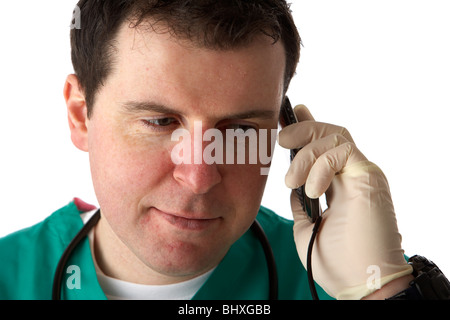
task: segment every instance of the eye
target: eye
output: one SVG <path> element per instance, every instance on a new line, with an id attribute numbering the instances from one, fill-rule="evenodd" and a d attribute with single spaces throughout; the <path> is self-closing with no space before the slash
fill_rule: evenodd
<path id="1" fill-rule="evenodd" d="M 243 124 L 236 123 L 232 124 L 229 124 L 225 126 L 225 129 L 230 129 L 235 131 L 237 130 L 241 130 L 245 132 L 249 131 L 250 130 L 256 130 L 255 126 L 254 126 L 247 124 Z"/>
<path id="2" fill-rule="evenodd" d="M 148 126 L 149 127 L 158 128 L 167 127 L 178 123 L 178 122 L 175 118 L 165 117 L 167 118 L 149 119 L 145 119 L 143 120 L 144 124 Z"/>

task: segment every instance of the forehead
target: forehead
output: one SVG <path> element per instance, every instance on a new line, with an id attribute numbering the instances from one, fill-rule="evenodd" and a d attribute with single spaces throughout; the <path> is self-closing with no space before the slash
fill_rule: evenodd
<path id="1" fill-rule="evenodd" d="M 185 95 L 198 100 L 205 99 L 221 99 L 234 94 L 235 99 L 243 99 L 252 95 L 262 100 L 274 101 L 274 97 L 282 96 L 285 66 L 285 53 L 283 45 L 279 42 L 274 44 L 271 38 L 264 36 L 257 38 L 249 45 L 227 50 L 214 50 L 200 47 L 189 41 L 175 38 L 169 33 L 156 32 L 143 28 L 130 28 L 128 24 L 124 24 L 120 30 L 116 40 L 116 52 L 114 69 L 110 78 L 123 93 L 135 94 L 144 98 L 149 94 L 159 94 L 166 93 Z"/>
<path id="2" fill-rule="evenodd" d="M 169 31 L 163 27 L 150 27 L 145 24 L 136 27 L 132 27 L 128 24 L 123 24 L 120 30 L 117 39 L 118 49 L 118 54 L 123 57 L 131 55 L 135 58 L 145 59 L 147 57 L 166 57 L 169 59 L 176 56 L 181 53 L 185 55 L 184 60 L 190 54 L 195 55 L 202 59 L 215 56 L 219 60 L 235 57 L 235 62 L 239 61 L 244 65 L 248 65 L 250 61 L 268 61 L 273 62 L 277 60 L 276 66 L 280 67 L 285 65 L 285 51 L 281 41 L 274 43 L 272 38 L 262 34 L 255 37 L 251 42 L 246 45 L 240 45 L 227 49 L 217 49 L 206 47 L 199 45 L 195 42 L 182 38 L 177 38 Z"/>

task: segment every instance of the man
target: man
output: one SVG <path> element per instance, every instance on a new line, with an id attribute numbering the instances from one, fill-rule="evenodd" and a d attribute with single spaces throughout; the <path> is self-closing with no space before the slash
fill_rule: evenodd
<path id="1" fill-rule="evenodd" d="M 203 139 L 207 134 L 239 129 L 265 135 L 277 128 L 281 105 L 287 101 L 285 95 L 299 58 L 300 40 L 287 5 L 283 0 L 259 1 L 166 1 L 137 0 L 107 1 L 83 0 L 78 4 L 82 23 L 71 31 L 72 59 L 76 74 L 68 76 L 64 89 L 72 140 L 75 146 L 89 154 L 93 182 L 101 213 L 77 199 L 38 225 L 0 240 L 2 267 L 0 279 L 0 297 L 8 299 L 50 299 L 56 287 L 56 298 L 75 299 L 267 299 L 269 295 L 269 274 L 261 245 L 250 228 L 256 218 L 263 228 L 272 247 L 278 275 L 278 296 L 282 299 L 311 299 L 306 272 L 306 253 L 313 226 L 292 192 L 292 205 L 295 223 L 281 218 L 260 205 L 266 179 L 262 162 L 231 163 L 214 153 L 215 162 L 205 159 L 205 151 L 212 143 L 219 144 L 224 141 Z M 356 147 L 350 134 L 341 127 L 316 122 L 304 105 L 294 110 L 301 123 L 287 127 L 278 135 L 279 145 L 291 149 L 301 147 L 286 176 L 286 185 L 293 190 L 304 184 L 308 197 L 315 198 L 326 192 L 328 205 L 312 255 L 314 275 L 321 299 L 382 299 L 391 297 L 409 287 L 413 271 L 404 258 L 387 181 L 379 168 L 367 160 Z M 88 234 L 69 254 L 66 261 L 60 259 L 71 241 L 87 221 L 94 222 Z M 181 152 L 184 161 L 175 162 L 174 152 L 181 144 L 173 135 L 178 130 L 184 130 Z M 375 283 L 369 283 L 370 270 L 375 270 Z M 229 154 L 230 146 L 227 141 L 221 150 Z M 197 136 L 204 137 L 199 145 Z M 254 150 L 246 145 L 249 154 Z"/>

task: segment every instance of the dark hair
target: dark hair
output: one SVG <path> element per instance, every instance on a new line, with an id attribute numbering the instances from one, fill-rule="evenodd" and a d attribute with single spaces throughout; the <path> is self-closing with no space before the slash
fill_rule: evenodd
<path id="1" fill-rule="evenodd" d="M 71 33 L 72 62 L 86 100 L 89 116 L 91 115 L 96 93 L 104 83 L 113 68 L 114 51 L 114 41 L 121 26 L 125 23 L 129 23 L 130 27 L 137 27 L 146 23 L 151 19 L 152 23 L 151 27 L 155 31 L 155 25 L 161 22 L 165 32 L 169 32 L 179 39 L 188 39 L 198 46 L 218 50 L 228 50 L 249 44 L 257 35 L 265 35 L 272 38 L 273 42 L 282 41 L 286 52 L 285 91 L 294 75 L 300 55 L 300 48 L 301 40 L 293 20 L 289 6 L 285 0 L 80 0 L 77 7 L 81 20 L 80 28 L 72 28 Z"/>

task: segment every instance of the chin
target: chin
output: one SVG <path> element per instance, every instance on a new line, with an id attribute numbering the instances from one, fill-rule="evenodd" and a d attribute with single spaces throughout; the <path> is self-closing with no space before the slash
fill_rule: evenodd
<path id="1" fill-rule="evenodd" d="M 164 251 L 159 250 L 159 254 L 158 258 L 148 258 L 146 264 L 151 268 L 161 274 L 171 277 L 186 278 L 186 279 L 195 277 L 209 271 L 218 265 L 228 251 L 229 246 L 215 249 L 211 249 L 199 248 L 193 245 L 184 243 L 185 244 L 177 244 L 176 248 L 168 245 Z"/>

